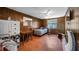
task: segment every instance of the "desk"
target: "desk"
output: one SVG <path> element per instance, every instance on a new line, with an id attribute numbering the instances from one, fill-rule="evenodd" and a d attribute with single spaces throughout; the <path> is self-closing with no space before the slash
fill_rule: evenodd
<path id="1" fill-rule="evenodd" d="M 22 36 L 22 40 L 25 41 L 25 35 L 27 35 L 28 40 L 30 35 L 31 39 L 32 39 L 32 31 L 28 30 L 29 31 L 22 31 L 20 32 Z"/>

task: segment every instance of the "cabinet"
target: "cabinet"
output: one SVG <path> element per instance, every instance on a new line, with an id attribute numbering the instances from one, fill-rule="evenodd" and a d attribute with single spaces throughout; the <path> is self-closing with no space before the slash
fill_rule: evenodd
<path id="1" fill-rule="evenodd" d="M 20 22 L 18 21 L 4 20 L 0 20 L 0 34 L 8 34 L 12 36 L 12 35 L 16 35 L 20 33 Z"/>

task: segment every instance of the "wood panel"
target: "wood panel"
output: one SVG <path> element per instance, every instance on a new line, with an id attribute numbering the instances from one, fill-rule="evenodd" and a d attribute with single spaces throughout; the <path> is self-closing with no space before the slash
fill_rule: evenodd
<path id="1" fill-rule="evenodd" d="M 58 32 L 65 33 L 65 17 L 59 17 L 57 21 L 57 28 Z"/>
<path id="2" fill-rule="evenodd" d="M 55 29 L 55 32 L 60 33 L 58 32 L 63 33 L 65 33 L 65 17 L 59 17 L 54 19 L 58 19 L 57 20 L 57 29 Z M 40 22 L 41 26 L 47 27 L 45 26 L 47 26 L 47 21 L 51 19 L 43 19 L 45 20 L 41 20 L 41 24 Z M 52 18 L 53 21 L 54 18 Z"/>
<path id="3" fill-rule="evenodd" d="M 8 20 L 8 17 L 11 17 L 11 20 L 20 21 L 20 30 L 24 30 L 21 28 L 25 27 L 23 26 L 23 22 L 22 21 L 24 16 L 27 17 L 34 19 L 32 20 L 35 21 L 39 22 L 39 21 L 39 19 L 26 14 L 21 13 L 17 11 L 9 9 L 5 7 L 0 7 L 0 19 L 3 19 Z M 39 23 L 39 27 L 41 24 Z"/>

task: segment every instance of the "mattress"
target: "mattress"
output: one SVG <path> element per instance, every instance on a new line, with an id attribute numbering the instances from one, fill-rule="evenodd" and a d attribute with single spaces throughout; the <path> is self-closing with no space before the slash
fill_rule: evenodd
<path id="1" fill-rule="evenodd" d="M 47 33 L 47 29 L 35 29 L 34 32 L 35 35 L 42 35 L 46 33 Z"/>

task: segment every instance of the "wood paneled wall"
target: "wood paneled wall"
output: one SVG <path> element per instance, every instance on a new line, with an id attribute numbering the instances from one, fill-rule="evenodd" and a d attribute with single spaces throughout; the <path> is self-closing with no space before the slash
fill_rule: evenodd
<path id="1" fill-rule="evenodd" d="M 4 7 L 0 7 L 0 19 L 8 19 L 9 15 L 10 16 L 12 20 L 20 20 L 18 21 L 22 20 L 23 16 L 23 15 L 18 12 L 14 11 Z"/>
<path id="2" fill-rule="evenodd" d="M 47 19 L 42 19 L 41 21 L 40 19 L 40 23 L 41 27 L 46 27 L 47 25 Z"/>
<path id="3" fill-rule="evenodd" d="M 56 18 L 57 20 L 57 29 L 55 29 L 57 32 L 61 33 L 65 33 L 65 17 L 60 17 Z M 46 27 L 47 25 L 47 20 L 51 20 L 49 19 L 40 20 L 42 21 L 41 24 L 42 22 L 42 26 Z M 52 18 L 52 20 L 53 20 L 53 19 Z"/>
<path id="4" fill-rule="evenodd" d="M 34 20 L 32 21 L 37 21 L 39 24 L 38 28 L 41 24 L 38 18 L 33 17 L 29 15 L 24 14 L 14 10 L 12 10 L 8 8 L 4 7 L 0 7 L 0 19 L 7 20 L 8 20 L 8 17 L 11 17 L 11 20 L 20 21 L 20 30 L 24 30 L 21 28 L 25 27 L 23 26 L 23 22 L 22 21 L 24 16 L 27 17 L 32 18 Z"/>
<path id="5" fill-rule="evenodd" d="M 57 28 L 58 32 L 63 33 L 65 33 L 65 17 L 60 17 L 58 18 L 57 19 Z"/>

